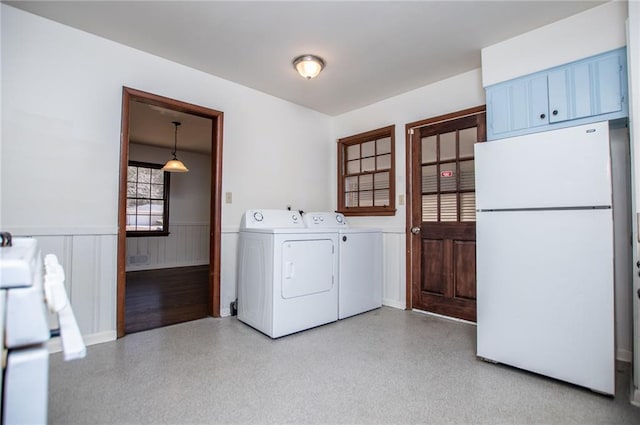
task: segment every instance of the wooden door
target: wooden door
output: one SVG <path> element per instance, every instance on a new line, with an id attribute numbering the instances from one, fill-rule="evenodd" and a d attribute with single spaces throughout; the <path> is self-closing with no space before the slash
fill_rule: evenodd
<path id="1" fill-rule="evenodd" d="M 485 140 L 485 114 L 484 107 L 460 112 L 460 116 L 453 115 L 414 129 L 411 138 L 411 198 L 413 226 L 411 236 L 411 300 L 412 308 L 472 321 L 476 321 L 475 204 L 474 143 Z"/>

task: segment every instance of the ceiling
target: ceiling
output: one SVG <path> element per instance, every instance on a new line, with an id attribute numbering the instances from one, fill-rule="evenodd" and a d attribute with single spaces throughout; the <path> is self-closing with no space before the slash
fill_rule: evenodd
<path id="1" fill-rule="evenodd" d="M 517 1 L 451 1 L 299 1 L 295 2 L 247 1 L 3 1 L 10 5 L 191 67 L 318 111 L 333 116 L 415 89 L 451 76 L 480 67 L 480 49 L 603 3 L 603 1 Z M 293 58 L 302 54 L 317 54 L 325 60 L 326 68 L 317 78 L 307 81 L 297 74 L 292 65 Z"/>
<path id="2" fill-rule="evenodd" d="M 180 152 L 189 151 L 204 154 L 211 154 L 212 138 L 212 120 L 210 119 L 136 101 L 131 101 L 129 111 L 129 142 L 165 148 L 172 152 L 174 147 L 175 127 L 172 121 L 180 122 L 177 134 L 177 146 L 178 158 L 180 158 Z M 171 158 L 168 152 L 167 159 Z"/>

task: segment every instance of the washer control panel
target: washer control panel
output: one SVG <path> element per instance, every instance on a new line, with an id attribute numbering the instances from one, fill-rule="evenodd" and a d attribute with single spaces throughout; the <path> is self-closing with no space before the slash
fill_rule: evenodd
<path id="1" fill-rule="evenodd" d="M 329 212 L 312 212 L 306 213 L 303 217 L 305 224 L 308 228 L 345 228 L 349 227 L 345 218 L 342 213 Z"/>
<path id="2" fill-rule="evenodd" d="M 299 212 L 287 210 L 260 209 L 258 210 L 249 210 L 244 213 L 242 217 L 240 229 L 273 228 L 304 228 L 305 226 L 302 218 Z"/>

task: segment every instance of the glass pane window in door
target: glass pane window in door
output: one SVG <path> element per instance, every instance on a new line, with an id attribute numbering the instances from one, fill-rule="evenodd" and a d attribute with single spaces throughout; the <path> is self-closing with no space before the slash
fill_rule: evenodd
<path id="1" fill-rule="evenodd" d="M 456 162 L 450 163 L 442 163 L 440 166 L 440 192 L 449 191 L 455 191 L 456 189 L 457 176 L 456 175 Z"/>
<path id="2" fill-rule="evenodd" d="M 465 129 L 459 131 L 459 157 L 463 158 L 474 157 L 474 145 L 477 141 L 477 127 L 473 127 Z"/>
<path id="3" fill-rule="evenodd" d="M 440 194 L 440 221 L 457 221 L 457 196 L 456 192 L 451 194 Z"/>
<path id="4" fill-rule="evenodd" d="M 461 214 L 460 221 L 476 221 L 475 195 L 475 192 L 466 192 L 460 194 Z"/>
<path id="5" fill-rule="evenodd" d="M 421 160 L 423 164 L 428 163 L 437 162 L 437 136 L 433 136 L 425 137 L 421 139 Z"/>
<path id="6" fill-rule="evenodd" d="M 474 164 L 474 160 L 468 160 L 466 161 L 460 161 L 459 165 L 460 167 L 460 190 L 475 190 L 475 179 Z"/>
<path id="7" fill-rule="evenodd" d="M 438 221 L 438 195 L 422 195 L 422 222 L 434 222 Z"/>
<path id="8" fill-rule="evenodd" d="M 444 133 L 439 135 L 440 152 L 439 161 L 454 160 L 456 159 L 456 140 L 457 136 L 455 130 L 454 132 Z"/>
<path id="9" fill-rule="evenodd" d="M 422 166 L 422 193 L 437 192 L 437 165 L 430 165 L 428 166 Z"/>

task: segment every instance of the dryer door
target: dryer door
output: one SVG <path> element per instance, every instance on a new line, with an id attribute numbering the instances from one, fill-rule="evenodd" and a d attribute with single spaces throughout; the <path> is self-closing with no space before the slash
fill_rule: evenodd
<path id="1" fill-rule="evenodd" d="M 318 240 L 303 240 L 285 241 L 282 246 L 282 298 L 287 299 L 305 296 L 330 291 L 334 286 L 334 245 L 332 239 L 320 239 Z"/>

